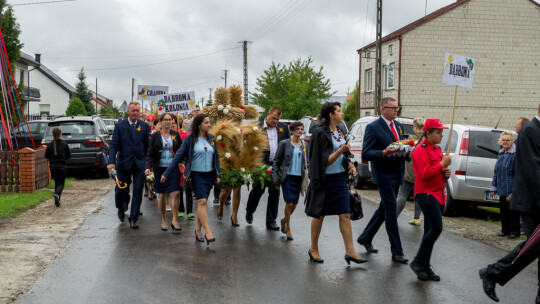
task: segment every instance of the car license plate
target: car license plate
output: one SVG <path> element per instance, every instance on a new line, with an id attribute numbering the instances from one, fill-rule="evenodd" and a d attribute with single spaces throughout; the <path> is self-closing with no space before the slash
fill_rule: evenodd
<path id="1" fill-rule="evenodd" d="M 498 202 L 499 200 L 499 195 L 497 194 L 493 194 L 489 191 L 485 191 L 485 195 L 484 200 L 489 201 L 493 201 Z"/>
<path id="2" fill-rule="evenodd" d="M 74 143 L 72 144 L 68 144 L 70 149 L 80 149 L 80 143 Z"/>

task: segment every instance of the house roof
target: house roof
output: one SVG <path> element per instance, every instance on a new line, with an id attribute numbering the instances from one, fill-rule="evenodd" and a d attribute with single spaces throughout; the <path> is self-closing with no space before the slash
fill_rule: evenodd
<path id="1" fill-rule="evenodd" d="M 457 0 L 456 2 L 446 6 L 429 14 L 424 17 L 417 20 L 381 38 L 381 43 L 392 40 L 426 23 L 431 20 L 436 18 L 470 1 L 471 0 Z M 376 46 L 376 41 L 375 41 L 357 50 L 358 53 L 360 53 L 366 49 Z M 528 0 L 538 5 L 540 5 L 533 0 Z"/>
<path id="2" fill-rule="evenodd" d="M 75 92 L 75 88 L 61 78 L 45 66 L 42 64 L 36 68 L 54 82 L 61 87 L 66 91 L 71 94 Z"/>
<path id="3" fill-rule="evenodd" d="M 21 51 L 20 54 L 19 61 L 27 65 L 33 66 L 35 67 L 40 65 L 40 62 L 37 62 L 32 56 L 25 53 Z"/>
<path id="4" fill-rule="evenodd" d="M 124 101 L 119 108 L 119 111 L 122 112 L 126 112 L 127 110 L 127 103 L 128 102 Z"/>
<path id="5" fill-rule="evenodd" d="M 104 107 L 109 107 L 109 105 L 100 99 L 98 97 L 97 102 L 97 103 Z M 94 96 L 93 96 L 90 98 L 94 101 L 96 101 L 96 97 Z"/>

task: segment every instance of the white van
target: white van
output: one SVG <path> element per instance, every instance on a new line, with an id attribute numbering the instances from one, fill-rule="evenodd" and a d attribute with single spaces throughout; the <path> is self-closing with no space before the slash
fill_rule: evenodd
<path id="1" fill-rule="evenodd" d="M 353 156 L 351 160 L 357 169 L 357 175 L 355 179 L 355 189 L 361 189 L 366 182 L 372 180 L 371 170 L 367 161 L 362 161 L 361 157 L 364 133 L 367 125 L 375 120 L 379 119 L 379 116 L 367 116 L 359 119 L 352 125 L 348 137 L 351 147 L 351 152 Z M 407 138 L 409 134 L 413 134 L 413 119 L 409 118 L 399 117 L 395 119 L 403 125 L 404 133 Z"/>

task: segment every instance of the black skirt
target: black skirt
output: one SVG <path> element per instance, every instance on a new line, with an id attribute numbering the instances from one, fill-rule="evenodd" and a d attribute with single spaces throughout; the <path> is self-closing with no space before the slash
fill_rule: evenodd
<path id="1" fill-rule="evenodd" d="M 349 191 L 345 175 L 345 173 L 339 173 L 335 174 L 325 174 L 325 201 L 323 207 L 322 214 L 323 216 L 330 215 L 336 215 L 350 213 Z"/>
<path id="2" fill-rule="evenodd" d="M 213 187 L 215 183 L 216 177 L 216 171 L 205 172 L 191 171 L 190 176 L 192 182 L 194 194 L 197 200 L 200 199 L 208 199 L 210 191 Z"/>
<path id="3" fill-rule="evenodd" d="M 301 190 L 302 181 L 302 177 L 300 176 L 290 175 L 286 175 L 286 176 L 281 186 L 283 194 L 284 199 L 286 203 L 290 203 L 297 204 L 298 202 Z"/>
<path id="4" fill-rule="evenodd" d="M 180 176 L 179 169 L 173 170 L 171 176 L 170 175 L 164 183 L 160 183 L 161 176 L 165 172 L 167 168 L 163 167 L 154 168 L 154 183 L 155 189 L 157 193 L 169 193 L 181 190 L 180 189 Z"/>

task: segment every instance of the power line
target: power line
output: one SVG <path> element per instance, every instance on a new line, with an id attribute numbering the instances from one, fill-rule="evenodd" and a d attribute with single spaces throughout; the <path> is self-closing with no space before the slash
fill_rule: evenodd
<path id="1" fill-rule="evenodd" d="M 163 64 L 177 62 L 192 59 L 198 58 L 215 54 L 228 51 L 234 49 L 241 48 L 241 46 L 236 46 L 238 47 L 234 47 L 218 51 L 200 55 L 188 57 L 172 60 L 152 63 L 135 65 L 129 66 L 123 66 L 117 67 L 103 68 L 85 69 L 85 71 L 92 71 L 113 70 L 124 69 L 142 67 Z M 57 70 L 60 71 L 80 71 L 80 69 L 75 69 L 77 70 Z"/>
<path id="2" fill-rule="evenodd" d="M 251 33 L 248 37 L 253 37 L 275 21 L 278 18 L 287 10 L 289 9 L 294 2 L 298 2 L 300 0 L 294 0 L 289 2 L 283 7 L 273 16 L 260 26 Z"/>
<path id="3" fill-rule="evenodd" d="M 57 0 L 55 1 L 51 1 L 33 2 L 27 3 L 11 4 L 11 6 L 24 6 L 33 5 L 46 4 L 50 4 L 64 2 L 73 2 L 77 0 Z"/>

